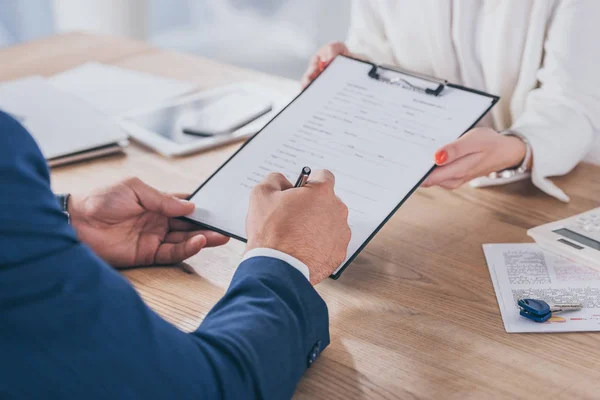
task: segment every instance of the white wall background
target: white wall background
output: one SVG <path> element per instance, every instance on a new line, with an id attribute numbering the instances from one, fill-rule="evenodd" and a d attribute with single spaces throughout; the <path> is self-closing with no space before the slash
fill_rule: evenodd
<path id="1" fill-rule="evenodd" d="M 123 36 L 146 40 L 159 46 L 197 54 L 231 63 L 293 78 L 300 78 L 310 56 L 323 44 L 332 40 L 344 40 L 349 18 L 349 0 L 0 0 L 0 47 L 38 38 L 57 32 L 84 31 Z"/>

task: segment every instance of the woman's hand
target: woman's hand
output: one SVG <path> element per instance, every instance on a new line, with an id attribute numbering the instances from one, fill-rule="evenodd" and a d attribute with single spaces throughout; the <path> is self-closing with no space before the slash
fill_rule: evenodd
<path id="1" fill-rule="evenodd" d="M 422 187 L 440 186 L 446 189 L 452 190 L 475 178 L 487 175 L 492 172 L 498 171 L 521 164 L 526 154 L 526 145 L 519 137 L 501 135 L 491 128 L 474 128 L 457 140 L 439 149 L 434 156 L 434 161 L 438 166 L 423 183 Z"/>
<path id="2" fill-rule="evenodd" d="M 311 83 L 324 69 L 337 55 L 353 56 L 349 51 L 345 44 L 341 42 L 333 42 L 324 46 L 313 56 L 305 73 L 302 78 L 301 83 L 303 89 Z"/>
<path id="3" fill-rule="evenodd" d="M 68 208 L 72 224 L 80 240 L 92 248 L 98 256 L 115 267 L 124 267 L 160 264 L 173 264 L 178 263 L 196 254 L 204 247 L 218 246 L 227 242 L 228 238 L 215 232 L 200 229 L 195 225 L 176 219 L 194 212 L 194 204 L 180 198 L 186 196 L 175 196 L 163 193 L 147 185 L 137 178 L 131 178 L 112 186 L 95 191 L 86 196 L 71 195 Z"/>

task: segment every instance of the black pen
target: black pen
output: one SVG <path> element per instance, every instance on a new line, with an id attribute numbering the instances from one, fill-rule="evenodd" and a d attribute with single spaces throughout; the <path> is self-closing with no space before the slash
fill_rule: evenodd
<path id="1" fill-rule="evenodd" d="M 310 168 L 306 166 L 304 167 L 303 167 L 299 176 L 293 188 L 297 188 L 305 186 L 311 173 L 311 168 Z"/>

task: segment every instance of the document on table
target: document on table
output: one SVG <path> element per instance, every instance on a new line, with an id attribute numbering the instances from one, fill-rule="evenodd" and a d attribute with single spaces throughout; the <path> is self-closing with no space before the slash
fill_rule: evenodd
<path id="1" fill-rule="evenodd" d="M 70 93 L 85 101 L 103 113 L 112 117 L 118 117 L 138 109 L 156 104 L 161 102 L 190 92 L 197 88 L 194 84 L 165 78 L 133 70 L 105 64 L 90 62 L 50 77 L 49 82 L 60 90 Z"/>
<path id="2" fill-rule="evenodd" d="M 447 86 L 439 97 L 410 89 L 409 85 L 396 85 L 377 80 L 368 75 L 372 64 L 345 57 L 337 57 L 315 81 L 232 157 L 194 193 L 191 199 L 196 205 L 196 210 L 189 218 L 204 225 L 245 241 L 245 223 L 250 190 L 270 172 L 281 172 L 293 183 L 304 165 L 316 169 L 329 169 L 336 177 L 335 192 L 349 207 L 349 223 L 352 233 L 346 260 L 336 272 L 337 276 L 420 183 L 433 167 L 433 153 L 440 147 L 456 139 L 477 122 L 496 101 L 496 97 L 451 86 Z M 399 74 L 404 82 L 420 87 L 431 86 L 431 82 L 409 75 Z"/>
<path id="3" fill-rule="evenodd" d="M 527 244 L 484 244 L 483 248 L 506 331 L 510 333 L 521 332 L 560 332 L 583 331 L 600 331 L 600 271 L 576 263 L 544 251 L 537 244 L 529 243 Z M 537 323 L 520 316 L 517 301 L 522 298 L 531 298 L 543 300 L 550 304 L 581 302 L 584 306 L 583 310 L 555 313 L 546 323 Z"/>
<path id="4" fill-rule="evenodd" d="M 0 84 L 0 109 L 14 116 L 30 132 L 37 142 L 44 156 L 50 161 L 76 154 L 81 158 L 89 151 L 97 151 L 102 147 L 106 153 L 106 146 L 113 146 L 115 151 L 120 143 L 126 142 L 127 136 L 116 123 L 107 118 L 99 111 L 71 94 L 62 92 L 49 83 L 45 78 L 38 76 L 32 76 Z"/>

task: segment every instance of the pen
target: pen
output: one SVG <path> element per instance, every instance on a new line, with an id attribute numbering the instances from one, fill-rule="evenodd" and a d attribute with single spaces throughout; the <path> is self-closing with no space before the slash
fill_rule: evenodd
<path id="1" fill-rule="evenodd" d="M 296 188 L 303 187 L 307 183 L 309 176 L 311 173 L 311 168 L 310 168 L 306 166 L 304 167 L 303 167 L 299 176 L 294 186 Z"/>

